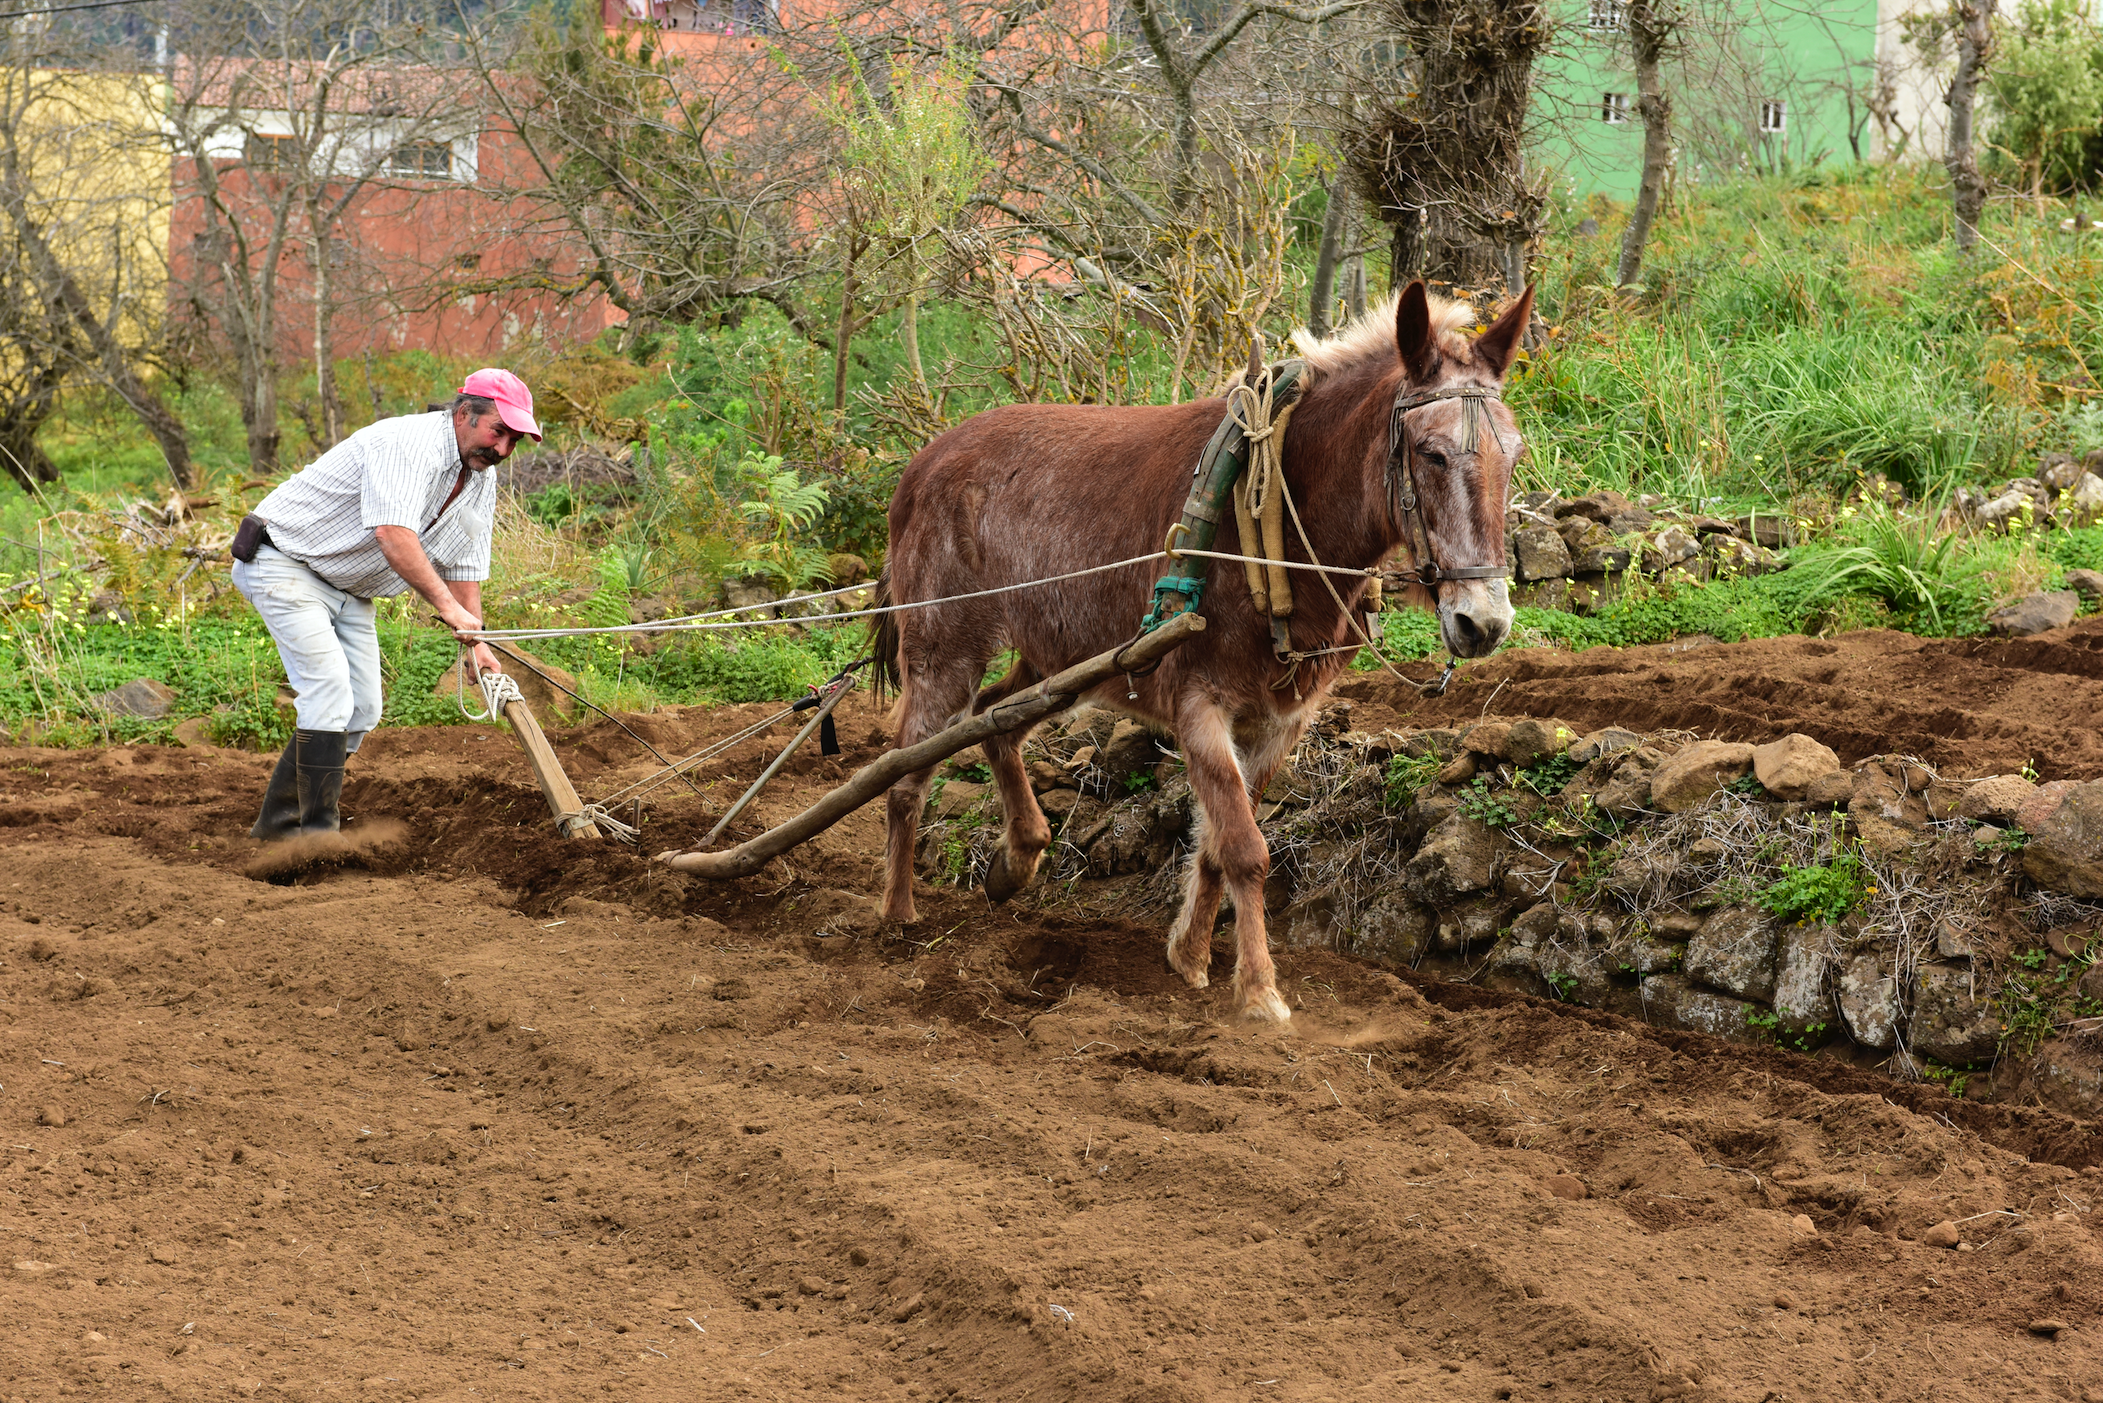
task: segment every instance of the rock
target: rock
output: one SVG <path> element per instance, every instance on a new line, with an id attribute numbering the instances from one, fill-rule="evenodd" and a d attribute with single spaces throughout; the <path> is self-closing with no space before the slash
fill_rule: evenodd
<path id="1" fill-rule="evenodd" d="M 1615 769 L 1611 778 L 1595 795 L 1595 804 L 1601 812 L 1615 819 L 1626 819 L 1648 810 L 1652 802 L 1652 783 L 1655 772 L 1666 757 L 1646 744 L 1628 753 Z"/>
<path id="2" fill-rule="evenodd" d="M 1391 964 L 1414 967 L 1430 947 L 1436 930 L 1436 918 L 1432 911 L 1395 892 L 1383 892 L 1360 916 L 1352 946 L 1352 953 Z"/>
<path id="3" fill-rule="evenodd" d="M 870 578 L 870 569 L 866 560 L 858 555 L 846 552 L 838 552 L 827 556 L 827 577 L 832 587 L 843 587 L 861 582 Z"/>
<path id="4" fill-rule="evenodd" d="M 2012 488 L 1975 506 L 1972 513 L 1978 524 L 1984 529 L 2005 531 L 2019 526 L 2027 519 L 2034 519 L 2037 511 L 2037 503 L 2030 493 Z"/>
<path id="5" fill-rule="evenodd" d="M 1513 723 L 1506 739 L 1504 753 L 1507 760 L 1523 769 L 1564 752 L 1577 737 L 1573 729 L 1560 721 L 1529 719 Z"/>
<path id="6" fill-rule="evenodd" d="M 2066 506 L 2076 526 L 2089 525 L 2103 515 L 2103 478 L 2091 471 L 2083 474 L 2074 485 Z"/>
<path id="7" fill-rule="evenodd" d="M 1751 771 L 1753 764 L 1753 747 L 1744 744 L 1718 741 L 1699 741 L 1687 746 L 1662 762 L 1651 778 L 1651 807 L 1670 813 L 1681 812 L 1702 802 L 1733 780 Z"/>
<path id="8" fill-rule="evenodd" d="M 1647 573 L 1654 575 L 1699 555 L 1701 547 L 1694 536 L 1681 526 L 1675 524 L 1666 526 L 1650 535 L 1643 541 L 1640 552 L 1640 567 Z"/>
<path id="9" fill-rule="evenodd" d="M 1817 807 L 1846 808 L 1850 801 L 1854 785 L 1854 777 L 1844 770 L 1830 773 L 1814 781 L 1808 788 L 1804 797 L 1806 803 Z"/>
<path id="10" fill-rule="evenodd" d="M 1829 984 L 1834 962 L 1835 932 L 1828 926 L 1782 925 L 1779 930 L 1776 975 L 1771 1002 L 1781 1036 L 1801 1047 L 1824 1041 L 1823 1030 L 1829 1025 L 1832 1005 Z"/>
<path id="11" fill-rule="evenodd" d="M 778 610 L 755 607 L 774 603 L 780 599 L 780 591 L 764 576 L 751 576 L 742 578 L 725 578 L 722 584 L 724 607 L 750 611 L 744 616 L 750 618 L 778 617 Z"/>
<path id="12" fill-rule="evenodd" d="M 1885 959 L 1874 952 L 1865 952 L 1853 956 L 1842 964 L 1836 983 L 1837 1000 L 1842 1018 L 1855 1042 L 1874 1050 L 1888 1051 L 1895 1047 L 1899 1014 L 1896 979 L 1885 967 Z"/>
<path id="13" fill-rule="evenodd" d="M 1400 885 L 1409 896 L 1425 905 L 1442 909 L 1453 904 L 1459 897 L 1488 887 L 1493 879 L 1495 861 L 1509 843 L 1504 835 L 1456 812 L 1431 831 L 1404 869 Z"/>
<path id="14" fill-rule="evenodd" d="M 1589 1197 L 1589 1192 L 1583 1181 L 1573 1174 L 1557 1174 L 1545 1177 L 1541 1182 L 1543 1188 L 1556 1198 L 1571 1201 L 1580 1201 Z"/>
<path id="15" fill-rule="evenodd" d="M 1784 567 L 1781 559 L 1764 546 L 1734 537 L 1719 534 L 1703 537 L 1702 554 L 1709 560 L 1714 578 L 1723 579 L 1772 573 Z"/>
<path id="16" fill-rule="evenodd" d="M 573 674 L 528 652 L 516 643 L 507 643 L 507 648 L 533 666 L 528 667 L 499 655 L 499 662 L 518 685 L 521 695 L 538 720 L 544 724 L 551 719 L 574 720 L 580 708 L 578 701 L 558 688 L 567 688 L 572 693 L 579 689 L 578 681 Z M 458 660 L 441 677 L 430 695 L 441 700 L 455 700 L 464 692 L 468 707 L 477 712 L 483 710 L 479 686 L 471 680 L 461 687 L 460 670 L 466 660 Z"/>
<path id="17" fill-rule="evenodd" d="M 1631 922 L 1607 944 L 1605 959 L 1610 970 L 1640 979 L 1677 970 L 1684 961 L 1686 944 L 1660 938 L 1659 932 L 1643 930 L 1639 922 Z"/>
<path id="18" fill-rule="evenodd" d="M 2028 829 L 2031 838 L 2022 853 L 2025 873 L 2042 887 L 2089 900 L 2103 896 L 2103 780 L 2075 786 L 2037 827 Z"/>
<path id="19" fill-rule="evenodd" d="M 1796 545 L 1798 539 L 1795 521 L 1784 515 L 1755 513 L 1738 519 L 1734 526 L 1735 535 L 1741 540 L 1767 548 L 1778 548 Z"/>
<path id="20" fill-rule="evenodd" d="M 927 821 L 944 821 L 962 817 L 981 805 L 988 794 L 994 792 L 991 785 L 956 779 L 944 779 L 931 793 L 924 813 Z"/>
<path id="21" fill-rule="evenodd" d="M 2065 572 L 2064 585 L 2081 598 L 2093 602 L 2103 599 L 2103 571 L 2084 569 L 2073 569 Z"/>
<path id="22" fill-rule="evenodd" d="M 1948 1249 L 1956 1247 L 1961 1240 L 1961 1234 L 1952 1220 L 1944 1220 L 1924 1230 L 1918 1240 L 1924 1246 Z"/>
<path id="23" fill-rule="evenodd" d="M 1445 764 L 1434 777 L 1437 784 L 1455 786 L 1467 783 L 1476 776 L 1478 765 L 1477 757 L 1471 752 L 1464 752 Z"/>
<path id="24" fill-rule="evenodd" d="M 1113 794 L 1121 792 L 1128 776 L 1151 772 L 1162 757 L 1150 729 L 1141 721 L 1121 717 L 1114 726 L 1107 741 L 1094 762 L 1109 775 Z M 1280 778 L 1286 773 L 1281 767 Z"/>
<path id="25" fill-rule="evenodd" d="M 1860 828 L 1865 817 L 1878 818 L 1907 829 L 1917 829 L 1926 823 L 1928 814 L 1924 793 L 1925 781 L 1916 790 L 1904 765 L 1864 764 L 1855 774 L 1848 806 L 1850 816 Z"/>
<path id="26" fill-rule="evenodd" d="M 1572 574 L 1625 571 L 1631 562 L 1631 552 L 1621 545 L 1606 525 L 1572 516 L 1559 523 L 1559 532 L 1569 553 Z"/>
<path id="27" fill-rule="evenodd" d="M 2041 829 L 2058 809 L 2066 796 L 2079 786 L 2079 781 L 2055 780 L 2039 784 L 2013 815 L 2013 825 L 2029 833 Z"/>
<path id="28" fill-rule="evenodd" d="M 1538 968 L 1559 999 L 1594 1007 L 1604 1004 L 1610 992 L 1610 971 L 1598 952 L 1586 944 L 1584 926 L 1576 917 L 1566 914 L 1560 918 L 1556 934 L 1538 947 L 1536 954 Z"/>
<path id="29" fill-rule="evenodd" d="M 1687 946 L 1683 968 L 1688 978 L 1743 998 L 1763 1002 L 1774 998 L 1779 970 L 1780 924 L 1768 913 L 1748 905 L 1725 907 L 1711 915 Z"/>
<path id="30" fill-rule="evenodd" d="M 1528 581 L 1566 577 L 1572 572 L 1572 556 L 1562 536 L 1554 527 L 1543 524 L 1522 526 L 1514 535 L 1513 542 L 1516 564 L 1515 575 L 1519 581 Z"/>
<path id="31" fill-rule="evenodd" d="M 1607 727 L 1586 734 L 1570 747 L 1568 752 L 1572 760 L 1583 763 L 1637 748 L 1643 743 L 1643 738 L 1639 733 L 1616 727 Z"/>
<path id="32" fill-rule="evenodd" d="M 1340 949 L 1338 912 L 1345 897 L 1339 886 L 1332 884 L 1297 897 L 1277 922 L 1280 943 L 1290 948 L 1313 949 Z"/>
<path id="33" fill-rule="evenodd" d="M 1500 761 L 1506 758 L 1506 745 L 1512 729 L 1511 723 L 1501 722 L 1485 722 L 1470 728 L 1462 739 L 1468 753 Z"/>
<path id="34" fill-rule="evenodd" d="M 1433 756 L 1445 761 L 1462 752 L 1459 732 L 1449 728 L 1433 728 L 1404 733 L 1396 743 L 1398 753 L 1414 758 Z"/>
<path id="35" fill-rule="evenodd" d="M 2070 590 L 2034 593 L 1992 611 L 1987 618 L 1988 629 L 1997 636 L 2012 637 L 2028 636 L 2063 627 L 2071 623 L 2078 613 L 2079 596 Z"/>
<path id="36" fill-rule="evenodd" d="M 88 700 L 91 706 L 114 715 L 150 719 L 162 719 L 172 709 L 176 695 L 173 689 L 155 679 L 139 678 L 114 689 L 93 696 Z"/>
<path id="37" fill-rule="evenodd" d="M 1755 1032 L 1746 1016 L 1758 1006 L 1747 1001 L 1715 994 L 1694 986 L 1685 976 L 1668 974 L 1646 979 L 1640 987 L 1643 1016 L 1650 1023 L 1698 1032 L 1737 1042 L 1755 1042 Z"/>
<path id="38" fill-rule="evenodd" d="M 1088 845 L 1086 852 L 1088 870 L 1091 875 L 1100 877 L 1137 872 L 1146 869 L 1148 852 L 1153 838 L 1154 814 L 1152 804 L 1140 802 L 1119 804 L 1111 810 L 1108 826 Z"/>
<path id="39" fill-rule="evenodd" d="M 1067 788 L 1052 788 L 1037 795 L 1040 811 L 1056 825 L 1064 820 L 1074 811 L 1081 798 L 1077 790 Z"/>
<path id="40" fill-rule="evenodd" d="M 1791 1225 L 1792 1231 L 1801 1236 L 1817 1236 L 1817 1230 L 1815 1222 L 1807 1214 L 1798 1214 L 1791 1218 Z"/>
<path id="41" fill-rule="evenodd" d="M 2066 1321 L 2050 1317 L 2031 1320 L 2026 1328 L 2030 1333 L 2041 1336 L 2054 1337 L 2060 1332 L 2069 1328 Z"/>
<path id="42" fill-rule="evenodd" d="M 60 1108 L 47 1104 L 37 1112 L 36 1122 L 39 1126 L 50 1128 L 63 1128 L 67 1123 L 67 1118 Z"/>
<path id="43" fill-rule="evenodd" d="M 1922 964 L 1917 968 L 1917 995 L 1906 1038 L 1911 1049 L 1950 1066 L 1965 1066 L 1992 1057 L 1998 1044 L 1999 1024 L 1990 1003 L 1974 995 L 1985 995 L 1985 989 L 1976 990 L 1970 971 L 1944 965 Z"/>
<path id="44" fill-rule="evenodd" d="M 1514 606 L 1568 612 L 1570 597 L 1570 581 L 1559 576 L 1534 581 L 1517 583 L 1510 593 Z"/>
<path id="45" fill-rule="evenodd" d="M 1802 733 L 1792 733 L 1752 749 L 1753 772 L 1763 787 L 1778 798 L 1794 800 L 1804 799 L 1815 780 L 1842 769 L 1837 755 L 1827 746 Z"/>
<path id="46" fill-rule="evenodd" d="M 1966 788 L 1957 806 L 1957 814 L 1965 819 L 2004 826 L 2013 821 L 2023 805 L 2037 792 L 2037 785 L 2020 775 L 2004 775 L 1984 778 Z"/>

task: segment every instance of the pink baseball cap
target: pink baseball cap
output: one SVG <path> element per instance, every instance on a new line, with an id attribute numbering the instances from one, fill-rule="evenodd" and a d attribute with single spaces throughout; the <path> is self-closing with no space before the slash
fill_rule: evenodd
<path id="1" fill-rule="evenodd" d="M 500 417 L 507 426 L 538 441 L 542 440 L 542 432 L 533 412 L 532 393 L 521 379 L 509 371 L 496 368 L 484 368 L 468 376 L 459 393 L 489 399 L 495 403 Z"/>

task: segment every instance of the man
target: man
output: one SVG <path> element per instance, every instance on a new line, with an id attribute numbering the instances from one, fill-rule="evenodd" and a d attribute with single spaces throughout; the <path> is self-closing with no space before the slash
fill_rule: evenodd
<path id="1" fill-rule="evenodd" d="M 381 718 L 383 693 L 373 600 L 414 589 L 461 638 L 481 627 L 481 583 L 488 575 L 497 486 L 488 470 L 508 456 L 522 437 L 542 438 L 527 385 L 507 370 L 482 368 L 467 378 L 449 410 L 383 420 L 353 434 L 269 493 L 243 525 L 234 546 L 233 582 L 257 610 L 276 643 L 297 702 L 295 735 L 276 766 L 251 835 L 266 842 L 301 834 L 338 831 L 344 762 Z M 472 658 L 478 672 L 500 670 L 488 645 L 474 642 Z"/>

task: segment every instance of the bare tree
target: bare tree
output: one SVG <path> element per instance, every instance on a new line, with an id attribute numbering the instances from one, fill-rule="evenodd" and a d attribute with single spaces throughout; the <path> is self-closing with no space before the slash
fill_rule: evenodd
<path id="1" fill-rule="evenodd" d="M 1955 239 L 1959 250 L 1969 252 L 1977 240 L 1977 224 L 1984 207 L 1985 181 L 1980 172 L 1973 139 L 1975 97 L 1994 48 L 1993 22 L 1997 0 L 1957 0 L 1952 9 L 1957 41 L 1957 67 L 1946 97 L 1949 114 L 1944 162 L 1951 180 Z"/>
<path id="2" fill-rule="evenodd" d="M 165 263 L 153 230 L 167 216 L 166 157 L 159 144 L 155 82 L 150 75 L 102 69 L 70 33 L 30 28 L 0 37 L 0 242 L 19 287 L 6 298 L 13 317 L 6 334 L 18 359 L 15 427 L 5 433 L 10 471 L 42 478 L 50 464 L 35 447 L 29 417 L 49 410 L 59 380 L 84 380 L 103 384 L 134 412 L 157 443 L 178 489 L 195 485 L 185 427 L 147 379 L 164 342 Z"/>
<path id="3" fill-rule="evenodd" d="M 341 415 L 333 384 L 330 324 L 337 313 L 330 273 L 348 216 L 372 190 L 404 172 L 404 154 L 445 146 L 477 128 L 476 86 L 460 68 L 441 66 L 440 40 L 421 15 L 393 17 L 357 0 L 198 0 L 185 14 L 185 50 L 169 68 L 166 132 L 178 170 L 178 228 L 190 228 L 190 244 L 176 249 L 187 304 L 198 322 L 224 336 L 230 350 L 252 470 L 266 475 L 277 470 L 281 446 L 279 383 L 291 347 L 303 345 L 311 355 L 324 408 L 323 440 L 340 431 Z M 308 326 L 298 333 L 290 322 L 300 255 L 307 260 Z"/>
<path id="4" fill-rule="evenodd" d="M 1374 93 L 1350 154 L 1367 193 L 1392 231 L 1390 267 L 1394 286 L 1418 275 L 1463 289 L 1497 288 L 1516 293 L 1527 281 L 1527 259 L 1538 238 L 1545 204 L 1545 182 L 1525 165 L 1534 64 L 1550 42 L 1554 25 L 1540 0 L 1378 0 L 1373 21 L 1407 52 L 1412 83 L 1405 91 Z"/>
<path id="5" fill-rule="evenodd" d="M 1636 202 L 1623 236 L 1616 282 L 1625 288 L 1638 282 L 1646 245 L 1671 161 L 1671 101 L 1660 80 L 1661 58 L 1683 16 L 1669 0 L 1630 0 L 1624 11 L 1637 78 L 1638 98 L 1637 107 L 1645 132 L 1641 176 Z"/>

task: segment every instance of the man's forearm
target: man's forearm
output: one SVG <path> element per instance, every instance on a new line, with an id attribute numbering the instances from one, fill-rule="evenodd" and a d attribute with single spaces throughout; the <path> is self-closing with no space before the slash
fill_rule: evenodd
<path id="1" fill-rule="evenodd" d="M 416 533 L 401 526 L 381 526 L 374 529 L 381 550 L 390 567 L 450 623 L 465 606 L 457 591 L 441 578 L 425 552 Z M 465 612 L 478 619 L 479 609 L 467 607 Z M 475 593 L 478 602 L 480 589 L 477 583 Z"/>

